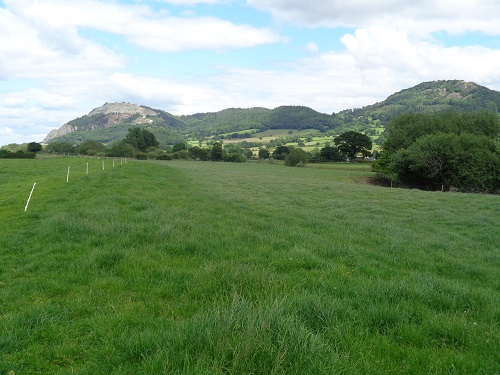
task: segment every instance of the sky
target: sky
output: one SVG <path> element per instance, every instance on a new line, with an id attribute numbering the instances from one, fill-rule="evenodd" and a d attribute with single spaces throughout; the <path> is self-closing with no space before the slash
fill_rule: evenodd
<path id="1" fill-rule="evenodd" d="M 214 112 L 227 108 L 276 107 L 283 105 L 304 105 L 323 113 L 331 113 L 381 102 L 395 92 L 429 81 L 458 79 L 473 82 L 500 92 L 500 0 L 488 0 L 177 0 L 0 0 L 0 144 L 39 142 L 53 129 L 108 102 L 126 102 L 161 109 L 175 115 Z"/>

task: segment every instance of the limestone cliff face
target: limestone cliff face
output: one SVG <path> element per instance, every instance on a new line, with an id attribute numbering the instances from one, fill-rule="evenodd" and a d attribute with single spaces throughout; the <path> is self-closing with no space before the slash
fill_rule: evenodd
<path id="1" fill-rule="evenodd" d="M 57 129 L 52 130 L 48 135 L 44 138 L 43 143 L 47 143 L 50 140 L 54 138 L 60 137 L 77 130 L 75 126 L 72 126 L 67 123 Z"/>
<path id="2" fill-rule="evenodd" d="M 158 115 L 159 113 L 149 108 L 143 107 L 128 103 L 105 103 L 104 105 L 94 109 L 86 115 L 74 120 L 70 121 L 59 128 L 51 131 L 42 142 L 46 143 L 55 138 L 63 136 L 69 133 L 77 131 L 103 129 L 121 124 L 125 121 L 131 124 L 149 123 L 153 122 L 149 117 Z"/>

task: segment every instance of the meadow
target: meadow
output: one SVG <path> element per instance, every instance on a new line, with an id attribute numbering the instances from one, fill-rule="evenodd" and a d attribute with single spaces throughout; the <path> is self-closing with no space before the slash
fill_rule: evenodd
<path id="1" fill-rule="evenodd" d="M 105 160 L 90 159 L 60 158 L 36 160 L 0 160 L 0 374 L 31 374 L 491 374 L 500 374 L 500 200 L 499 196 L 433 192 L 376 187 L 362 182 L 370 168 L 362 165 L 333 165 L 292 168 L 266 163 L 228 163 L 177 161 L 117 161 Z M 38 182 L 26 213 L 25 204 L 34 182 Z M 66 183 L 68 166 L 72 171 Z"/>

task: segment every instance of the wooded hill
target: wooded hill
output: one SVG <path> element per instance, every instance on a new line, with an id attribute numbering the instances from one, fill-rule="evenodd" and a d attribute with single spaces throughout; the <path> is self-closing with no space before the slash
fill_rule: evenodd
<path id="1" fill-rule="evenodd" d="M 428 82 L 422 83 L 414 87 L 397 92 L 381 102 L 361 108 L 344 110 L 338 113 L 324 114 L 304 106 L 282 106 L 272 109 L 256 107 L 247 109 L 235 108 L 226 109 L 222 111 L 181 116 L 175 116 L 162 110 L 125 103 L 107 103 L 83 116 L 68 122 L 60 128 L 53 131 L 45 138 L 43 142 L 68 141 L 77 144 L 90 140 L 108 143 L 125 138 L 129 128 L 135 126 L 151 131 L 162 145 L 174 144 L 189 138 L 198 139 L 235 133 L 255 133 L 273 129 L 290 129 L 299 130 L 310 129 L 329 135 L 337 135 L 348 130 L 360 131 L 369 134 L 376 128 L 384 128 L 392 118 L 406 112 L 420 112 L 429 113 L 450 110 L 487 110 L 499 113 L 500 107 L 500 93 L 474 83 L 453 80 Z"/>

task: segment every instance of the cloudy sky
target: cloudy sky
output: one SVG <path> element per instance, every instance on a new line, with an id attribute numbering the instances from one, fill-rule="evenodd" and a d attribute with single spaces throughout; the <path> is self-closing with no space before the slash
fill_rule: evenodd
<path id="1" fill-rule="evenodd" d="M 176 115 L 216 111 L 231 107 L 247 108 L 257 106 L 272 108 L 282 105 L 306 105 L 325 114 L 375 103 L 395 92 L 425 81 L 448 79 L 463 79 L 500 91 L 500 1 L 496 0 L 190 0 L 0 0 L 0 145 L 42 140 L 49 131 L 107 102 L 127 102 L 162 109 Z"/>

